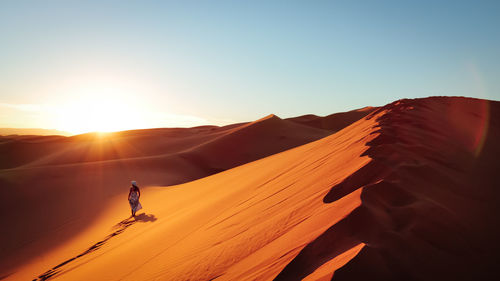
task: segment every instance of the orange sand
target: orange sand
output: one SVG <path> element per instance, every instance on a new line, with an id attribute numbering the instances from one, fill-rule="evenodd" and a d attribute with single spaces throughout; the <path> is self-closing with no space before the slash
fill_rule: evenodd
<path id="1" fill-rule="evenodd" d="M 122 141 L 115 151 L 104 145 L 71 145 L 64 149 L 49 145 L 54 153 L 21 161 L 21 166 L 0 170 L 0 181 L 13 195 L 1 212 L 11 232 L 2 232 L 1 277 L 11 280 L 42 278 L 68 280 L 328 280 L 462 280 L 483 279 L 497 273 L 495 239 L 499 233 L 497 214 L 500 182 L 495 174 L 498 166 L 500 127 L 500 102 L 460 98 L 429 98 L 398 101 L 376 110 L 360 120 L 331 135 L 333 127 L 306 125 L 303 118 L 284 120 L 271 116 L 252 123 L 174 131 L 148 131 L 153 134 L 175 134 L 186 141 L 172 142 L 171 154 L 156 155 L 153 146 L 163 144 L 153 142 L 139 146 L 142 136 L 135 131 L 121 133 L 112 141 Z M 129 211 L 126 199 L 128 179 L 133 178 L 148 185 L 142 191 L 141 202 L 144 208 L 136 219 L 127 218 Z M 156 182 L 181 182 L 230 168 L 235 168 L 190 182 L 173 186 L 151 186 Z M 38 203 L 44 194 L 61 194 L 45 204 Z M 68 141 L 92 142 L 92 136 L 78 136 Z M 275 154 L 286 149 L 321 137 L 321 139 Z M 132 155 L 126 144 L 141 151 Z M 167 161 L 170 156 L 184 161 Z M 265 158 L 238 166 L 261 157 Z"/>

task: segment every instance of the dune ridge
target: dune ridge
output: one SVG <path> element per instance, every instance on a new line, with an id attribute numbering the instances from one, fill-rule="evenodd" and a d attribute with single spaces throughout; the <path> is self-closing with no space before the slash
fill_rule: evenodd
<path id="1" fill-rule="evenodd" d="M 379 108 L 368 106 L 362 108 L 346 112 L 335 113 L 322 117 L 311 114 L 285 119 L 287 120 L 309 126 L 336 132 L 359 120 Z"/>

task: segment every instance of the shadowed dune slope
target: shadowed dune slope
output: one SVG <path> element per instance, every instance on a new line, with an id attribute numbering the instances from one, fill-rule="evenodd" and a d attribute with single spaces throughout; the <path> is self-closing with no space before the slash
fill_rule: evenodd
<path id="1" fill-rule="evenodd" d="M 329 131 L 316 128 L 284 120 L 274 115 L 269 116 L 233 129 L 228 133 L 190 149 L 180 154 L 183 158 L 194 163 L 198 167 L 217 172 L 255 160 L 322 138 L 330 134 Z"/>
<path id="2" fill-rule="evenodd" d="M 204 150 L 220 154 L 227 153 L 226 145 L 231 144 L 235 141 L 241 142 L 245 149 L 244 153 L 228 153 L 224 163 L 212 163 L 216 168 L 211 170 L 226 169 L 264 157 L 324 137 L 345 127 L 362 118 L 375 109 L 370 107 L 360 109 L 321 117 L 313 115 L 307 115 L 283 120 L 276 116 L 272 115 L 253 122 L 228 125 L 223 127 L 211 126 L 203 126 L 191 128 L 167 128 L 136 130 L 99 134 L 89 133 L 70 137 L 22 135 L 0 136 L 0 154 L 4 157 L 0 158 L 0 169 L 7 169 L 21 167 L 35 167 L 51 165 L 73 164 L 91 162 L 137 158 L 166 156 L 186 152 L 185 158 L 196 158 L 197 148 L 204 146 Z M 193 180 L 193 177 L 187 177 L 186 180 Z"/>
<path id="3" fill-rule="evenodd" d="M 90 133 L 69 137 L 61 137 L 57 138 L 40 136 L 12 136 L 0 137 L 0 151 L 5 155 L 0 162 L 1 168 L 35 167 L 52 165 L 73 164 L 124 159 L 173 154 L 204 142 L 224 133 L 233 126 L 224 127 L 208 126 L 190 128 L 171 128 L 136 130 L 101 134 L 97 133 Z"/>
<path id="4" fill-rule="evenodd" d="M 494 174 L 499 166 L 500 102 L 464 98 L 434 97 L 425 99 L 401 100 L 378 109 L 362 119 L 328 137 L 195 181 L 175 186 L 144 188 L 141 200 L 145 210 L 136 220 L 126 218 L 128 209 L 124 198 L 110 199 L 95 207 L 100 208 L 100 215 L 83 230 L 79 224 L 81 217 L 63 211 L 75 206 L 55 202 L 59 218 L 65 223 L 60 230 L 80 234 L 18 267 L 2 268 L 0 275 L 9 280 L 26 279 L 85 280 L 91 277 L 96 280 L 408 280 L 483 280 L 499 274 L 496 266 L 499 200 L 499 177 Z M 28 243 L 27 250 L 15 251 L 12 256 L 19 259 L 30 253 L 29 247 L 45 247 L 58 238 L 50 235 Z M 218 137 L 228 143 L 253 133 L 233 127 L 232 132 Z M 287 121 L 270 115 L 254 130 L 268 132 L 267 123 Z M 68 181 L 58 167 L 52 178 Z M 74 196 L 84 201 L 93 197 L 82 192 Z M 210 143 L 192 148 L 210 152 Z M 7 177 L 12 183 L 21 180 L 12 174 Z M 82 173 L 80 181 L 96 175 Z M 136 166 L 123 164 L 134 171 L 141 171 Z M 32 189 L 33 196 L 40 194 L 40 190 Z M 115 193 L 126 197 L 126 190 Z M 101 164 L 115 165 L 114 161 Z"/>
<path id="5" fill-rule="evenodd" d="M 227 163 L 215 164 L 223 169 L 230 168 L 237 164 L 249 162 L 329 135 L 330 131 L 311 127 L 284 120 L 274 115 L 270 115 L 254 122 L 229 125 L 224 127 L 208 126 L 189 128 L 173 128 L 140 130 L 109 133 L 90 133 L 71 137 L 53 136 L 8 136 L 0 137 L 0 152 L 4 156 L 0 160 L 0 169 L 27 168 L 53 165 L 76 164 L 137 158 L 157 157 L 166 157 L 178 154 L 195 154 L 203 151 L 199 147 L 205 147 L 207 152 L 223 154 L 228 152 L 227 145 L 243 145 L 246 153 L 234 154 L 228 154 L 227 158 L 231 158 L 232 164 Z M 189 175 L 186 180 L 194 180 Z"/>

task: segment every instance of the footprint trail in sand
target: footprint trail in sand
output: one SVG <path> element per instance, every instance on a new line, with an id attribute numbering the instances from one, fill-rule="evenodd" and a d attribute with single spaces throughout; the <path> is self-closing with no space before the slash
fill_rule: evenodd
<path id="1" fill-rule="evenodd" d="M 142 213 L 135 217 L 131 217 L 121 221 L 112 228 L 116 230 L 107 236 L 102 240 L 96 243 L 80 254 L 65 261 L 57 265 L 45 272 L 40 275 L 32 280 L 47 280 L 58 275 L 63 272 L 64 267 L 78 259 L 84 256 L 97 250 L 105 244 L 112 238 L 122 233 L 129 227 L 134 224 L 138 222 L 153 222 L 158 219 L 152 214 L 146 214 Z"/>

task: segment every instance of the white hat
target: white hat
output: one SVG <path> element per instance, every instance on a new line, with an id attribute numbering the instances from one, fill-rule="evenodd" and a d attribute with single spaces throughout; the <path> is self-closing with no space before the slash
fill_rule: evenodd
<path id="1" fill-rule="evenodd" d="M 133 186 L 137 186 L 137 185 L 136 181 L 131 181 L 131 183 Z"/>

